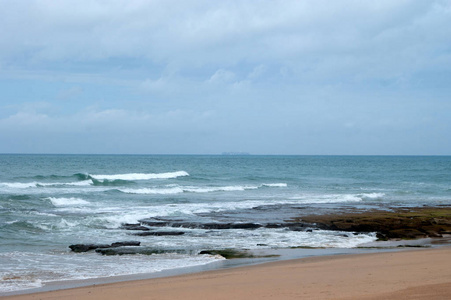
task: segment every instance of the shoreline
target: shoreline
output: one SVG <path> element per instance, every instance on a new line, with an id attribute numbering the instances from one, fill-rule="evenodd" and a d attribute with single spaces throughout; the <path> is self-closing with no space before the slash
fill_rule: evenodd
<path id="1" fill-rule="evenodd" d="M 301 247 L 270 249 L 250 250 L 241 253 L 248 253 L 250 257 L 228 259 L 220 260 L 202 265 L 187 267 L 174 268 L 148 273 L 142 273 L 82 279 L 63 280 L 44 282 L 42 286 L 38 287 L 0 293 L 0 298 L 19 295 L 38 294 L 49 292 L 76 288 L 80 288 L 106 284 L 115 284 L 123 282 L 128 282 L 140 280 L 149 280 L 161 278 L 167 278 L 186 275 L 199 274 L 204 272 L 226 270 L 234 268 L 242 268 L 274 262 L 303 259 L 315 257 L 342 256 L 390 252 L 396 252 L 408 250 L 414 248 L 431 248 L 450 247 L 451 241 L 451 234 L 443 234 L 442 236 L 433 238 L 427 237 L 410 240 L 397 239 L 393 240 L 368 242 L 354 248 L 319 248 Z M 236 252 L 240 255 L 240 251 Z"/>
<path id="2" fill-rule="evenodd" d="M 268 263 L 309 258 L 309 257 L 350 256 L 357 254 L 365 254 L 402 251 L 406 248 L 441 247 L 451 244 L 451 221 L 449 216 L 450 206 L 435 208 L 427 207 L 412 209 L 399 209 L 393 212 L 380 211 L 358 212 L 304 216 L 300 219 L 323 229 L 334 231 L 349 231 L 355 233 L 371 231 L 377 232 L 380 238 L 382 232 L 384 236 L 398 234 L 396 241 L 392 239 L 361 244 L 358 248 L 320 248 L 300 247 L 241 251 L 237 250 L 234 254 L 235 259 L 219 260 L 208 264 L 179 268 L 173 268 L 151 273 L 144 273 L 76 280 L 63 280 L 46 282 L 40 287 L 0 293 L 0 297 L 6 297 L 18 295 L 31 295 L 77 288 L 87 288 L 107 284 L 117 284 L 142 280 L 151 280 L 193 275 L 236 268 L 244 268 Z M 413 231 L 415 238 L 407 240 L 402 238 L 410 238 Z M 212 254 L 216 253 L 212 250 Z"/>
<path id="3" fill-rule="evenodd" d="M 212 299 L 259 299 L 263 297 L 278 299 L 297 299 L 302 296 L 308 299 L 369 299 L 401 297 L 420 295 L 420 299 L 433 296 L 435 300 L 451 296 L 451 246 L 444 246 L 433 249 L 411 249 L 402 251 L 309 257 L 299 259 L 270 262 L 233 268 L 213 270 L 167 277 L 99 284 L 87 286 L 36 293 L 7 296 L 1 296 L 2 299 L 14 299 L 19 300 L 38 299 L 122 299 L 126 297 L 153 299 L 197 299 L 201 298 Z"/>
<path id="4" fill-rule="evenodd" d="M 196 274 L 211 271 L 224 270 L 264 264 L 274 262 L 302 259 L 316 257 L 330 256 L 349 255 L 401 251 L 406 250 L 404 241 L 394 241 L 389 244 L 385 244 L 381 247 L 375 247 L 372 242 L 367 244 L 368 247 L 358 248 L 291 248 L 253 250 L 251 253 L 257 257 L 249 258 L 239 258 L 219 260 L 208 264 L 164 270 L 158 272 L 134 274 L 92 278 L 85 279 L 63 280 L 46 282 L 40 287 L 19 290 L 8 292 L 0 293 L 0 297 L 31 294 L 83 287 L 87 287 L 102 284 L 108 284 L 131 281 L 171 277 L 192 274 Z M 420 239 L 413 241 L 408 241 L 408 247 L 435 247 L 440 245 L 433 246 L 430 239 Z"/>

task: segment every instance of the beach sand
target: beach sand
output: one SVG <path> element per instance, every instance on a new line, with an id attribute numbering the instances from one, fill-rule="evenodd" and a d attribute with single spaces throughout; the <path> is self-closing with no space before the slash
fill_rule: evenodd
<path id="1" fill-rule="evenodd" d="M 318 257 L 269 263 L 251 266 L 220 270 L 163 278 L 122 282 L 40 293 L 4 297 L 3 299 L 124 299 L 134 300 L 139 299 L 248 299 L 419 299 L 451 299 L 451 246 L 435 249 L 418 249 L 396 252 Z"/>

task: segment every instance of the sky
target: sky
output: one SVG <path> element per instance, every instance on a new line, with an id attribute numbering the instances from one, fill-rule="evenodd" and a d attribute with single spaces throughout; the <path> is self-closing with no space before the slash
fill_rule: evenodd
<path id="1" fill-rule="evenodd" d="M 189 154 L 216 154 L 230 151 L 257 154 L 354 155 L 451 155 L 451 0 L 438 1 L 426 0 L 333 1 L 313 0 L 250 0 L 244 1 L 174 0 L 0 0 L 0 153 Z"/>

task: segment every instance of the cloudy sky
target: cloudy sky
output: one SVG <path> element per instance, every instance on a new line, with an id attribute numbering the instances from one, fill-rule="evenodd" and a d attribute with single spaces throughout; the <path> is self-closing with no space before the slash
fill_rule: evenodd
<path id="1" fill-rule="evenodd" d="M 228 151 L 241 151 L 259 154 L 383 154 L 431 155 L 451 154 L 451 1 L 407 0 L 352 1 L 290 0 L 261 1 L 81 0 L 54 1 L 50 0 L 0 0 L 0 153 L 121 153 L 150 154 L 213 154 Z"/>

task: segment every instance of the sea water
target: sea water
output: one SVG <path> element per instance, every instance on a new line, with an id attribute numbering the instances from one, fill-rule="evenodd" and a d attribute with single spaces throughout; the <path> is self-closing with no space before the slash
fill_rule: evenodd
<path id="1" fill-rule="evenodd" d="M 451 157 L 375 156 L 243 156 L 109 155 L 5 155 L 0 155 L 0 293 L 42 286 L 45 282 L 156 272 L 170 269 L 207 264 L 223 258 L 217 256 L 199 255 L 200 250 L 225 248 L 248 249 L 311 247 L 351 248 L 376 239 L 374 233 L 353 235 L 321 230 L 292 231 L 286 228 L 274 228 L 209 230 L 197 228 L 182 228 L 185 234 L 174 236 L 135 236 L 120 226 L 127 223 L 138 223 L 141 219 L 202 223 L 258 223 L 281 222 L 304 215 L 335 212 L 357 208 L 364 209 L 390 209 L 396 207 L 451 204 Z M 68 245 L 80 243 L 110 243 L 128 240 L 140 241 L 141 245 L 177 251 L 148 255 L 103 256 L 95 252 L 77 253 L 71 252 Z M 166 232 L 179 228 L 164 228 Z"/>

